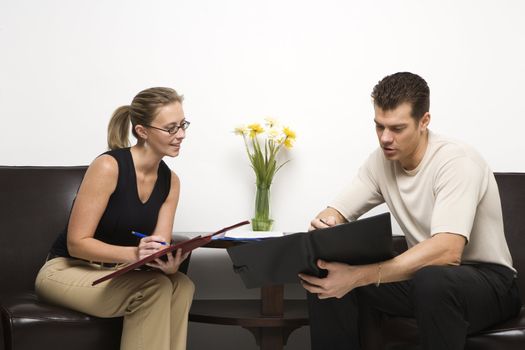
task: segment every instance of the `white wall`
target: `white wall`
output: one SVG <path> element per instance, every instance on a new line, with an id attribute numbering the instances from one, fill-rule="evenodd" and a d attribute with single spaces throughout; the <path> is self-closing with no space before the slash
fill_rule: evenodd
<path id="1" fill-rule="evenodd" d="M 522 104 L 525 81 L 525 2 L 517 0 L 354 1 L 214 0 L 142 1 L 0 0 L 0 115 L 3 133 L 0 139 L 0 165 L 85 165 L 105 149 L 106 127 L 111 112 L 119 105 L 128 104 L 139 90 L 153 86 L 171 86 L 185 95 L 185 111 L 192 124 L 179 158 L 166 160 L 182 179 L 182 195 L 175 225 L 175 231 L 208 231 L 251 217 L 253 206 L 253 177 L 240 139 L 230 132 L 236 125 L 273 115 L 297 130 L 297 146 L 286 156 L 293 160 L 275 177 L 272 202 L 276 230 L 303 231 L 310 219 L 356 171 L 361 162 L 376 146 L 369 93 L 376 82 L 389 73 L 407 70 L 421 74 L 431 87 L 432 130 L 464 140 L 477 148 L 496 171 L 525 171 L 524 115 Z M 197 298 L 240 294 L 235 275 L 208 284 L 204 255 L 222 262 L 212 265 L 228 274 L 228 261 L 222 252 L 198 252 L 192 272 L 198 288 Z"/>

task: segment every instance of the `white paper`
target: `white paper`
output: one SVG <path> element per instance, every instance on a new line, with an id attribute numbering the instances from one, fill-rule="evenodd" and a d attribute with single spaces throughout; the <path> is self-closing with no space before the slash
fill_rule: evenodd
<path id="1" fill-rule="evenodd" d="M 248 231 L 236 230 L 234 231 L 227 231 L 224 236 L 224 237 L 228 238 L 237 239 L 257 239 L 264 238 L 281 237 L 285 234 L 281 231 Z"/>

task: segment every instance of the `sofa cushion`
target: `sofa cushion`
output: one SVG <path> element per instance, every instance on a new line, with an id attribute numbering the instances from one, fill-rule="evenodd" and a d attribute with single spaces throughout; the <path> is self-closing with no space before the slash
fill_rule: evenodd
<path id="1" fill-rule="evenodd" d="M 518 349 L 523 350 L 523 340 L 525 336 L 525 307 L 522 307 L 519 316 L 491 327 L 484 331 L 469 335 L 467 339 L 466 350 L 497 349 L 513 350 Z M 417 349 L 418 337 L 417 325 L 415 319 L 402 317 L 390 317 L 386 316 L 381 326 L 384 338 L 388 340 L 386 349 L 390 350 L 399 349 Z"/>
<path id="2" fill-rule="evenodd" d="M 6 349 L 56 349 L 58 343 L 62 349 L 88 350 L 92 349 L 103 350 L 111 350 L 118 349 L 120 345 L 120 335 L 122 331 L 122 318 L 98 318 L 40 301 L 34 293 L 27 292 L 9 296 L 3 296 L 1 306 L 2 322 L 5 328 L 6 344 Z"/>

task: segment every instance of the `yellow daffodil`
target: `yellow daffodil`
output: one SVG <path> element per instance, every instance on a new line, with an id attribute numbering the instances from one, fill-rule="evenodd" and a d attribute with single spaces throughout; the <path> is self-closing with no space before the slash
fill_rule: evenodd
<path id="1" fill-rule="evenodd" d="M 264 128 L 258 123 L 252 123 L 254 124 L 250 124 L 246 127 L 249 129 L 249 134 L 251 138 L 255 138 L 258 134 L 260 134 L 264 132 Z"/>
<path id="2" fill-rule="evenodd" d="M 248 134 L 249 133 L 249 129 L 246 126 L 242 125 L 240 126 L 239 126 L 234 129 L 234 133 L 237 135 L 243 135 L 243 136 Z"/>
<path id="3" fill-rule="evenodd" d="M 248 135 L 248 133 L 251 131 L 244 125 L 240 125 L 234 129 L 233 132 L 235 135 L 239 135 L 243 136 Z"/>
<path id="4" fill-rule="evenodd" d="M 296 136 L 296 133 L 288 127 L 284 127 L 283 130 L 283 132 L 288 140 L 289 139 L 295 140 Z"/>

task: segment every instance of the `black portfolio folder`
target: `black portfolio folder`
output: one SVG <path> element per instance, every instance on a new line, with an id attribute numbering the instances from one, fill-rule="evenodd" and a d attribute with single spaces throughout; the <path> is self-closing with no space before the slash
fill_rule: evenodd
<path id="1" fill-rule="evenodd" d="M 228 248 L 228 253 L 233 263 L 234 271 L 239 274 L 247 288 L 252 288 L 279 284 L 294 283 L 299 283 L 298 273 L 302 272 L 319 277 L 326 277 L 326 271 L 318 268 L 316 264 L 317 259 L 341 262 L 355 265 L 359 265 L 383 261 L 392 257 L 392 238 L 390 214 L 385 213 L 379 215 L 327 228 L 306 232 L 296 233 L 277 238 L 271 238 L 261 241 L 249 243 Z"/>

